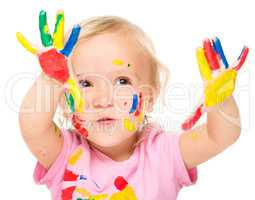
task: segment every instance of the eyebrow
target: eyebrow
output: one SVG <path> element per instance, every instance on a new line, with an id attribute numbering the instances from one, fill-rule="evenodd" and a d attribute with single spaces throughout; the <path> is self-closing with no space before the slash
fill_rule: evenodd
<path id="1" fill-rule="evenodd" d="M 117 74 L 127 73 L 128 71 L 128 75 L 134 75 L 140 82 L 141 80 L 140 76 L 136 73 L 135 72 L 131 73 L 130 71 L 124 70 L 117 70 L 115 71 L 114 71 L 109 72 L 115 74 L 119 75 Z M 77 75 L 76 73 L 77 77 L 83 76 L 82 75 L 86 73 L 78 73 Z"/>

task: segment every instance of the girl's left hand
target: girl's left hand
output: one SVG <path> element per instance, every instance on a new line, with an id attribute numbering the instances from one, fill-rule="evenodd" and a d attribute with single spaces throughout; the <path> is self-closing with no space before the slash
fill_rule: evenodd
<path id="1" fill-rule="evenodd" d="M 247 56 L 249 49 L 246 47 L 244 47 L 240 55 L 235 63 L 230 67 L 225 56 L 219 39 L 215 38 L 212 40 L 206 39 L 203 43 L 203 48 L 199 47 L 196 52 L 197 60 L 201 76 L 204 82 L 204 94 L 203 101 L 198 107 L 195 111 L 193 115 L 182 124 L 182 128 L 185 130 L 192 128 L 206 110 L 207 108 L 212 107 L 225 101 L 229 97 L 231 96 L 235 88 L 235 83 L 238 71 L 242 66 Z"/>

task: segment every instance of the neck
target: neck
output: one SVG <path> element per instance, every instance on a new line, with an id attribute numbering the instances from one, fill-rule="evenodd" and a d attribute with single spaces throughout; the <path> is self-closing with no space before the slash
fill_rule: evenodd
<path id="1" fill-rule="evenodd" d="M 91 145 L 98 150 L 104 154 L 109 157 L 113 160 L 118 161 L 123 161 L 129 159 L 129 158 L 132 154 L 135 148 L 135 145 L 133 145 L 137 142 L 138 138 L 138 134 L 136 133 L 133 134 L 133 135 L 124 141 L 117 145 L 109 147 L 103 147 L 89 141 L 88 141 L 90 145 Z"/>

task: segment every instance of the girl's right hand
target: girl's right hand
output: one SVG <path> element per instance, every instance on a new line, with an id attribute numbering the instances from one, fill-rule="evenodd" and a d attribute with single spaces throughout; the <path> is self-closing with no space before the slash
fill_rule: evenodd
<path id="1" fill-rule="evenodd" d="M 72 30 L 71 34 L 68 40 L 64 46 L 64 13 L 61 11 L 57 13 L 56 20 L 55 29 L 52 37 L 50 33 L 48 28 L 46 12 L 42 10 L 39 15 L 39 25 L 41 40 L 43 46 L 40 50 L 30 43 L 19 31 L 16 35 L 18 40 L 24 48 L 33 54 L 37 56 L 41 67 L 43 71 L 48 77 L 52 78 L 65 85 L 69 90 L 70 94 L 66 95 L 66 99 L 69 106 L 72 112 L 76 111 L 81 112 L 83 111 L 84 101 L 81 93 L 77 85 L 75 80 L 71 77 L 69 68 L 68 67 L 68 58 L 77 42 L 79 35 L 81 29 L 79 25 L 75 25 Z"/>

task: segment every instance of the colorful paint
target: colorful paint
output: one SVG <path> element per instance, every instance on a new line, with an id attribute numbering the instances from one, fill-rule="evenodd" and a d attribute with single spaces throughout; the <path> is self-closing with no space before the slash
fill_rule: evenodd
<path id="1" fill-rule="evenodd" d="M 114 59 L 112 62 L 113 65 L 121 66 L 125 63 L 120 59 Z"/>
<path id="2" fill-rule="evenodd" d="M 16 35 L 16 37 L 19 42 L 25 49 L 31 53 L 36 55 L 38 52 L 38 50 L 31 45 L 31 44 L 21 33 L 17 32 Z"/>
<path id="3" fill-rule="evenodd" d="M 73 115 L 72 118 L 72 124 L 76 130 L 77 130 L 80 135 L 86 138 L 87 136 L 88 138 L 88 133 L 87 129 L 82 126 L 83 125 L 79 123 L 77 117 L 78 116 Z"/>
<path id="4" fill-rule="evenodd" d="M 66 44 L 65 45 L 64 49 L 59 52 L 61 53 L 67 57 L 70 55 L 74 47 L 77 42 L 80 32 L 81 28 L 80 25 L 75 25 L 72 30 L 71 34 Z"/>
<path id="5" fill-rule="evenodd" d="M 64 48 L 64 13 L 65 12 L 61 11 L 57 13 L 56 19 L 55 28 L 53 36 L 53 47 L 57 49 L 58 50 L 60 50 Z"/>
<path id="6" fill-rule="evenodd" d="M 195 111 L 182 125 L 182 130 L 188 130 L 192 128 L 200 118 L 207 108 L 214 106 L 225 101 L 225 99 L 232 95 L 235 88 L 235 82 L 237 75 L 238 71 L 244 63 L 247 57 L 249 50 L 245 45 L 240 55 L 235 63 L 231 69 L 229 69 L 229 66 L 219 39 L 217 37 L 212 40 L 212 42 L 208 39 L 204 40 L 203 44 L 203 48 L 198 48 L 196 53 L 197 57 L 197 61 L 202 79 L 208 83 L 205 84 L 204 95 L 204 102 L 197 107 Z M 219 61 L 221 61 L 224 66 L 225 70 L 223 71 L 215 77 L 212 76 L 212 71 L 220 69 L 220 65 Z"/>
<path id="7" fill-rule="evenodd" d="M 69 159 L 68 162 L 68 164 L 72 166 L 75 165 L 78 160 L 79 160 L 83 153 L 84 153 L 82 148 L 77 148 L 72 154 Z"/>
<path id="8" fill-rule="evenodd" d="M 40 31 L 41 41 L 44 47 L 48 47 L 52 45 L 52 38 L 49 32 L 49 30 L 47 22 L 47 16 L 46 12 L 42 10 L 39 15 L 39 27 Z"/>
<path id="9" fill-rule="evenodd" d="M 28 51 L 38 57 L 41 68 L 46 75 L 58 81 L 68 88 L 70 95 L 66 95 L 67 104 L 70 108 L 71 112 L 83 112 L 84 106 L 84 100 L 78 86 L 72 77 L 70 77 L 68 65 L 67 58 L 71 53 L 73 49 L 77 42 L 80 32 L 81 27 L 78 25 L 74 26 L 67 42 L 64 47 L 64 11 L 59 11 L 56 16 L 56 20 L 54 32 L 52 37 L 49 31 L 47 20 L 47 16 L 46 12 L 42 10 L 39 14 L 39 26 L 42 45 L 45 47 L 53 47 L 42 51 L 37 50 L 19 31 L 16 35 L 17 39 L 22 46 Z"/>
<path id="10" fill-rule="evenodd" d="M 197 59 L 197 61 L 199 69 L 201 76 L 204 81 L 208 81 L 212 79 L 212 76 L 210 67 L 207 61 L 205 56 L 204 49 L 202 48 L 198 48 L 196 53 Z"/>
<path id="11" fill-rule="evenodd" d="M 133 98 L 132 106 L 129 112 L 130 114 L 134 112 L 135 112 L 136 109 L 138 104 L 138 97 L 136 93 L 135 95 L 134 93 Z"/>
<path id="12" fill-rule="evenodd" d="M 138 99 L 138 95 L 133 95 L 133 103 L 131 109 L 129 113 L 132 114 L 129 118 L 125 118 L 124 121 L 124 128 L 126 128 L 129 132 L 133 132 L 137 129 L 136 124 L 136 122 L 138 127 L 142 122 L 144 115 L 144 106 L 143 102 L 142 93 L 140 93 L 139 96 L 139 103 L 137 103 Z"/>
<path id="13" fill-rule="evenodd" d="M 205 39 L 207 40 L 204 40 L 203 46 L 205 53 L 205 55 L 211 69 L 212 70 L 218 70 L 220 67 L 220 65 L 218 61 L 217 56 L 213 48 L 210 40 L 209 39 Z"/>
<path id="14" fill-rule="evenodd" d="M 221 43 L 218 37 L 216 37 L 212 40 L 213 42 L 213 46 L 215 51 L 218 55 L 218 56 L 221 60 L 225 67 L 226 70 L 229 66 L 228 62 L 225 56 Z"/>

